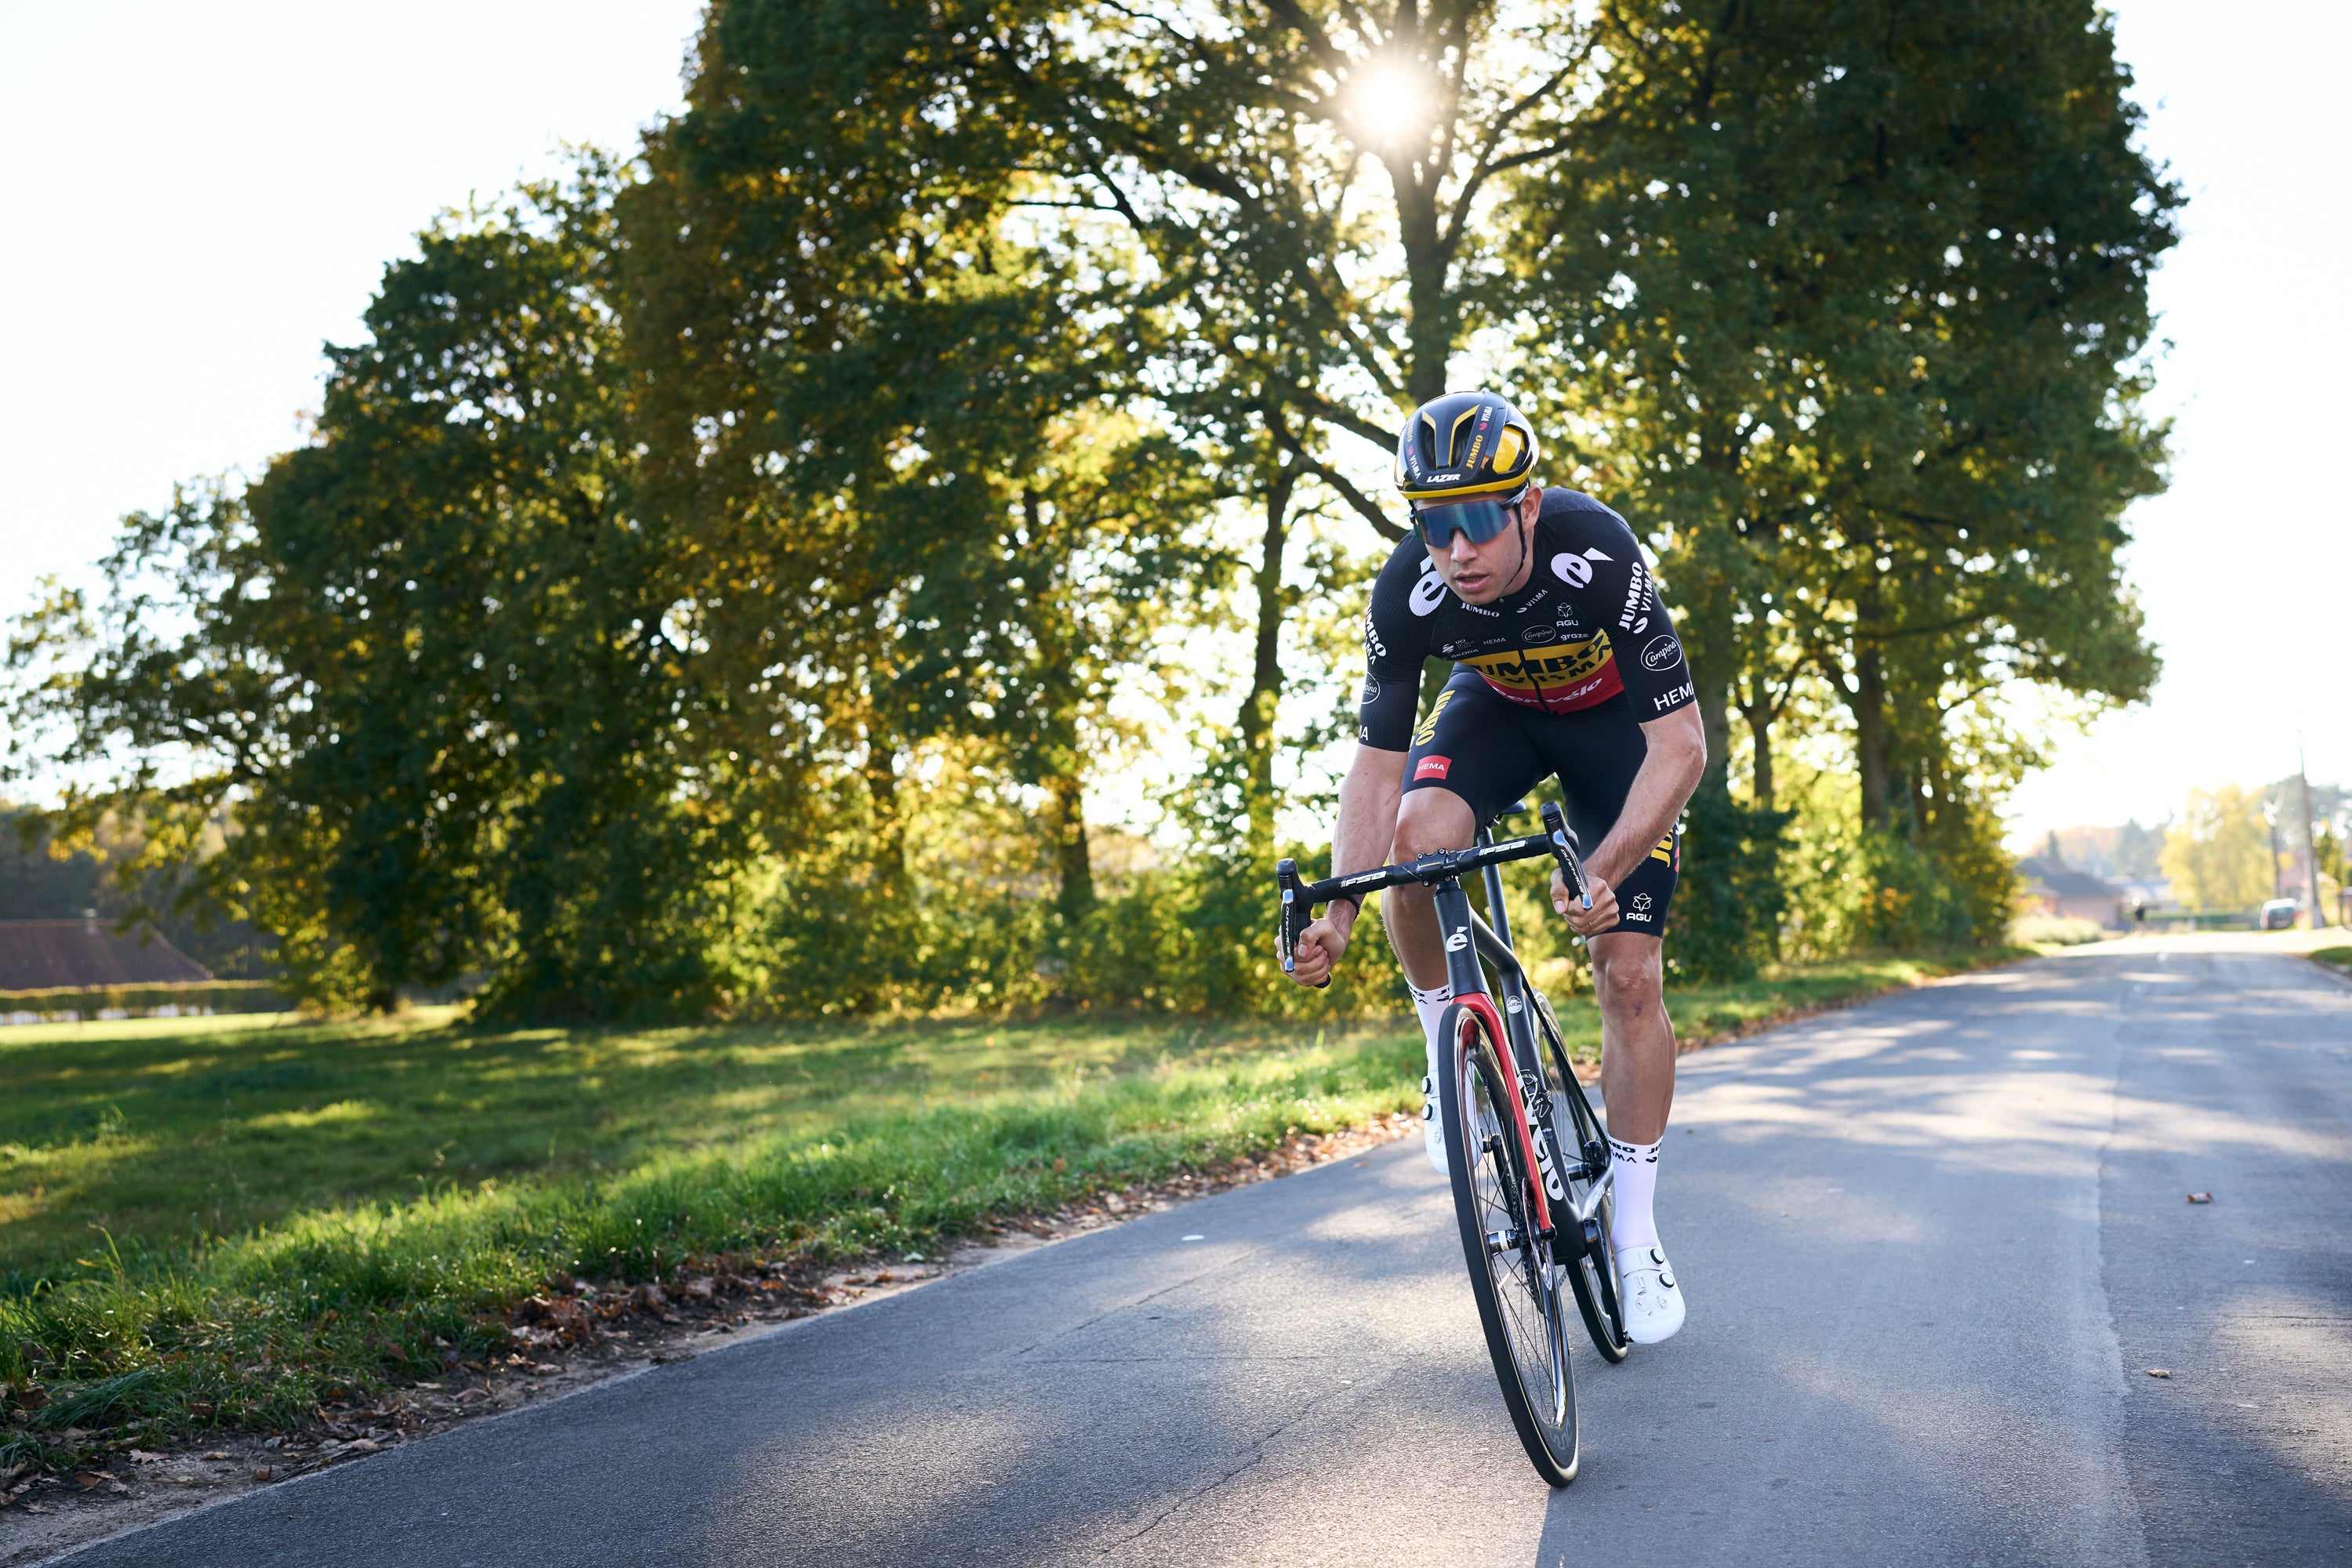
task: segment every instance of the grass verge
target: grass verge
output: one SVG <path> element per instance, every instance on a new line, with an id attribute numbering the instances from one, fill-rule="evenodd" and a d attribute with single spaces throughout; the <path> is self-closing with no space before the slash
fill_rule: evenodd
<path id="1" fill-rule="evenodd" d="M 2312 951 L 2308 955 L 2314 961 L 2327 966 L 2347 978 L 2352 978 L 2352 946 L 2336 946 Z"/>
<path id="2" fill-rule="evenodd" d="M 78 1463 L 90 1447 L 153 1447 L 198 1428 L 284 1429 L 509 1343 L 509 1311 L 554 1275 L 622 1283 L 669 1279 L 716 1256 L 834 1260 L 927 1248 L 1008 1218 L 1273 1149 L 1288 1135 L 1351 1127 L 1416 1104 L 1421 1044 L 1410 1023 L 1315 1033 L 1256 1024 L 915 1022 L 660 1030 L 482 1029 L 427 1012 L 398 1021 L 266 1026 L 232 1017 L 0 1030 L 0 1469 Z M 1720 1037 L 2011 954 L 1855 960 L 1675 994 L 1671 1004 L 1687 1039 Z M 1574 1047 L 1596 1054 L 1599 1021 L 1588 996 L 1570 996 L 1558 1010 Z"/>

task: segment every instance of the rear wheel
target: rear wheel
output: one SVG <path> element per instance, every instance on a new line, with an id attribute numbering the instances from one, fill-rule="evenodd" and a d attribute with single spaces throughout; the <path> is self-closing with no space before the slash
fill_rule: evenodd
<path id="1" fill-rule="evenodd" d="M 1553 1106 L 1555 1129 L 1562 1142 L 1570 1210 L 1588 1202 L 1594 1182 L 1583 1173 L 1585 1152 L 1598 1145 L 1606 1160 L 1607 1138 L 1574 1077 L 1556 1018 L 1542 994 L 1530 991 L 1538 1020 L 1543 1073 Z M 1623 1362 L 1629 1351 L 1614 1259 L 1609 1238 L 1613 1215 L 1613 1190 L 1604 1194 L 1594 1213 L 1591 1235 L 1573 1234 L 1565 1238 L 1576 1259 L 1567 1277 L 1580 1316 L 1596 1350 L 1611 1363 Z M 1555 1215 L 1563 1226 L 1572 1223 L 1564 1215 Z"/>
<path id="2" fill-rule="evenodd" d="M 1518 1112 L 1509 1097 L 1496 1041 L 1478 1011 L 1456 1003 L 1441 1026 L 1441 1103 L 1459 1227 L 1482 1326 L 1507 1409 L 1530 1460 L 1549 1485 L 1565 1486 L 1574 1479 L 1578 1465 L 1578 1416 L 1566 1331 L 1565 1303 L 1545 1249 L 1534 1232 L 1533 1193 L 1520 1141 Z"/>

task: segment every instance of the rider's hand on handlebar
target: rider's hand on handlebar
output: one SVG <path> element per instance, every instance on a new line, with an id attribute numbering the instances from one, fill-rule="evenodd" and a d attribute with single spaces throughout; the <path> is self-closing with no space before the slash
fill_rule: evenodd
<path id="1" fill-rule="evenodd" d="M 1289 978 L 1301 985 L 1312 987 L 1326 982 L 1349 942 L 1349 936 L 1334 921 L 1328 911 L 1322 917 L 1313 921 L 1301 934 L 1295 948 Z"/>
<path id="2" fill-rule="evenodd" d="M 1552 904 L 1579 935 L 1589 937 L 1609 931 L 1618 922 L 1619 906 L 1613 889 L 1585 868 L 1585 878 L 1591 899 L 1591 909 L 1584 908 L 1581 901 L 1569 889 L 1563 873 L 1556 868 L 1551 875 L 1550 892 Z"/>

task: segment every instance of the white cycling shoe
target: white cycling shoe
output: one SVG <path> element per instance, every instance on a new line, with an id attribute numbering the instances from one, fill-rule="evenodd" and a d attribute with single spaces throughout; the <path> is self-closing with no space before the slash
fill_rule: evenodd
<path id="1" fill-rule="evenodd" d="M 1635 1344 L 1654 1344 L 1672 1337 L 1684 1324 L 1685 1313 L 1685 1298 L 1661 1247 L 1654 1246 L 1623 1247 L 1615 1254 L 1627 1337 Z"/>
<path id="2" fill-rule="evenodd" d="M 1422 1085 L 1424 1100 L 1423 1111 L 1425 1150 L 1429 1162 L 1439 1175 L 1449 1176 L 1449 1170 L 1444 1128 L 1440 1117 L 1440 1103 L 1433 1077 L 1425 1076 Z"/>

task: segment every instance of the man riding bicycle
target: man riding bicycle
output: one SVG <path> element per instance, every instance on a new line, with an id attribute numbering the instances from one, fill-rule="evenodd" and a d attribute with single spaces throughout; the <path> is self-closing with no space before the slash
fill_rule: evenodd
<path id="1" fill-rule="evenodd" d="M 1368 658 L 1357 752 L 1341 787 L 1332 877 L 1470 846 L 1480 826 L 1549 776 L 1559 779 L 1569 822 L 1585 845 L 1591 908 L 1578 904 L 1555 871 L 1551 901 L 1590 945 L 1603 1028 L 1602 1089 L 1608 1115 L 1615 1197 L 1610 1240 L 1621 1278 L 1628 1338 L 1652 1344 L 1677 1331 L 1685 1310 L 1652 1218 L 1656 1166 L 1672 1100 L 1677 1047 L 1663 1001 L 1662 937 L 1679 868 L 1679 816 L 1704 771 L 1706 747 L 1688 664 L 1630 528 L 1617 513 L 1580 492 L 1535 484 L 1538 446 L 1529 423 L 1499 395 L 1460 392 L 1423 405 L 1400 431 L 1395 478 L 1415 523 L 1376 580 L 1365 632 Z M 1390 890 L 1384 921 L 1428 1039 L 1423 1112 L 1430 1161 L 1444 1174 L 1444 1145 L 1436 1110 L 1437 1028 L 1452 996 L 1430 889 L 1417 886 Z M 1306 986 L 1322 984 L 1347 947 L 1360 906 L 1343 895 L 1302 933 L 1290 977 Z M 1451 658 L 1456 668 L 1417 729 L 1413 723 L 1423 660 Z"/>

